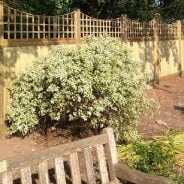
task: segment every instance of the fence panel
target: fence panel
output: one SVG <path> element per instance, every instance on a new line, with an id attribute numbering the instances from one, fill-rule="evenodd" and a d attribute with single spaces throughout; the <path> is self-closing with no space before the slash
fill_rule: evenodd
<path id="1" fill-rule="evenodd" d="M 162 38 L 171 38 L 179 36 L 177 33 L 178 33 L 177 28 L 178 28 L 176 23 L 171 24 L 161 23 L 159 21 L 158 27 L 159 31 L 158 32 L 158 36 Z"/>
<path id="2" fill-rule="evenodd" d="M 154 26 L 153 21 L 147 22 L 140 22 L 128 19 L 127 20 L 127 38 L 135 38 L 148 37 L 152 37 L 154 36 L 153 31 L 154 33 Z"/>
<path id="3" fill-rule="evenodd" d="M 106 35 L 117 38 L 130 39 L 134 39 L 146 37 L 147 38 L 154 38 L 154 30 L 155 26 L 154 21 L 144 22 L 140 22 L 130 19 L 125 16 L 115 19 L 103 20 L 105 19 L 97 19 L 89 16 L 77 10 L 73 12 L 66 14 L 58 16 L 35 15 L 28 13 L 19 11 L 8 6 L 4 4 L 4 39 L 11 39 L 15 40 L 22 39 L 68 39 L 72 38 L 79 39 L 91 35 L 98 37 L 102 35 Z M 165 39 L 168 39 L 177 37 L 178 30 L 177 23 L 169 24 L 162 23 L 158 21 L 158 26 L 157 24 L 158 32 L 158 36 Z M 184 26 L 182 26 L 182 36 L 184 36 Z"/>
<path id="4" fill-rule="evenodd" d="M 74 12 L 59 16 L 34 15 L 27 13 L 18 11 L 6 5 L 4 7 L 4 39 L 42 39 L 63 38 L 74 38 Z"/>
<path id="5" fill-rule="evenodd" d="M 96 19 L 82 13 L 81 14 L 81 36 L 82 38 L 87 36 L 92 35 L 99 37 L 99 36 L 106 35 L 113 37 L 120 38 L 121 36 L 121 23 L 120 18 L 114 19 L 105 20 L 101 19 Z"/>
<path id="6" fill-rule="evenodd" d="M 181 36 L 184 37 L 184 23 L 182 23 L 181 26 Z"/>

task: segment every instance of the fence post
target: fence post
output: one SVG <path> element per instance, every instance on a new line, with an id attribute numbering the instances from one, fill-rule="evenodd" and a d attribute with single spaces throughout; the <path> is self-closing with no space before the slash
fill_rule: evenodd
<path id="1" fill-rule="evenodd" d="M 159 72 L 160 63 L 159 60 L 159 22 L 158 15 L 157 17 L 153 19 L 153 56 L 154 62 L 153 60 L 154 78 L 154 84 L 158 84 L 159 82 L 160 77 Z"/>
<path id="2" fill-rule="evenodd" d="M 75 34 L 76 43 L 79 43 L 81 39 L 81 19 L 80 14 L 81 16 L 80 9 L 77 9 L 74 14 L 74 24 L 75 28 L 74 26 Z"/>
<path id="3" fill-rule="evenodd" d="M 5 110 L 4 101 L 5 95 L 4 97 L 5 92 L 4 81 L 4 52 L 3 47 L 4 31 L 4 11 L 3 2 L 4 1 L 0 0 L 0 136 L 3 135 L 4 135 L 6 129 L 5 122 Z"/>
<path id="4" fill-rule="evenodd" d="M 182 55 L 182 48 L 181 35 L 182 37 L 181 32 L 182 26 L 181 25 L 181 21 L 179 20 L 177 20 L 176 24 L 177 22 L 177 35 L 179 43 L 179 59 L 180 65 L 179 63 L 180 67 L 179 66 L 180 70 L 179 73 L 181 77 L 182 77 L 184 69 L 184 65 Z"/>
<path id="5" fill-rule="evenodd" d="M 127 42 L 127 15 L 122 15 L 121 18 L 121 37 L 123 41 Z"/>
<path id="6" fill-rule="evenodd" d="M 4 36 L 3 37 L 4 31 L 4 13 L 3 2 L 4 1 L 0 0 L 0 43 L 1 45 L 0 46 L 2 46 L 2 44 Z"/>

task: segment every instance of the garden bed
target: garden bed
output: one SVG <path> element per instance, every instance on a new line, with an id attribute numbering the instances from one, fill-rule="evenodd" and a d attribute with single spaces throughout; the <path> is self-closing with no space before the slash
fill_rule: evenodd
<path id="1" fill-rule="evenodd" d="M 174 130 L 179 129 L 184 129 L 184 122 L 183 124 L 184 116 L 184 78 L 174 77 L 163 81 L 158 85 L 154 88 L 148 89 L 149 96 L 155 99 L 160 103 L 160 108 L 153 118 L 142 118 L 142 119 L 138 127 L 139 133 L 145 137 L 149 138 L 154 135 L 158 135 L 162 134 L 167 133 L 170 128 Z M 85 132 L 78 134 L 63 129 L 61 130 L 50 130 L 47 138 L 46 138 L 35 133 L 23 139 L 21 138 L 13 138 L 9 139 L 1 138 L 0 141 L 0 160 L 5 158 L 23 154 L 47 147 L 53 146 L 59 144 L 66 143 L 78 139 L 94 135 L 94 132 Z"/>

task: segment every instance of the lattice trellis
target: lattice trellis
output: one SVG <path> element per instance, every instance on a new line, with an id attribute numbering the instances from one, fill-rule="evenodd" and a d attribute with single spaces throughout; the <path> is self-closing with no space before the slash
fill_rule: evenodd
<path id="1" fill-rule="evenodd" d="M 4 8 L 4 39 L 40 39 L 47 38 L 45 39 L 56 38 L 74 38 L 74 12 L 60 16 L 46 16 L 34 15 L 27 13 L 18 11 L 5 5 Z"/>
<path id="2" fill-rule="evenodd" d="M 182 23 L 181 26 L 181 36 L 184 37 L 184 23 Z"/>
<path id="3" fill-rule="evenodd" d="M 140 22 L 133 20 L 129 19 L 125 16 L 115 19 L 104 20 L 102 19 L 96 19 L 82 13 L 78 10 L 64 15 L 56 16 L 34 15 L 29 13 L 18 11 L 6 5 L 3 5 L 3 39 L 11 39 L 15 40 L 20 39 L 22 40 L 27 39 L 69 39 L 71 38 L 76 40 L 91 35 L 98 37 L 102 35 L 107 35 L 112 37 L 126 39 L 149 38 L 154 38 L 156 34 L 159 37 L 167 39 L 180 36 L 179 33 L 184 37 L 184 24 L 179 28 L 177 23 L 169 24 L 164 24 L 156 20 L 153 20 L 149 22 Z M 181 31 L 178 30 L 181 29 Z"/>
<path id="4" fill-rule="evenodd" d="M 149 37 L 153 37 L 154 35 L 154 21 L 146 22 L 140 22 L 128 19 L 127 20 L 127 24 L 126 22 L 127 26 L 126 25 L 127 29 L 127 38 L 132 38 Z"/>
<path id="5" fill-rule="evenodd" d="M 158 36 L 165 38 L 170 37 L 175 37 L 179 36 L 176 34 L 178 33 L 177 28 L 177 24 L 175 23 L 171 24 L 167 24 L 159 23 L 158 26 Z"/>
<path id="6" fill-rule="evenodd" d="M 89 35 L 93 35 L 98 37 L 102 35 L 107 35 L 113 37 L 120 38 L 121 36 L 121 23 L 120 18 L 115 19 L 111 20 L 96 19 L 82 13 L 80 14 L 81 20 L 81 37 L 84 37 Z"/>

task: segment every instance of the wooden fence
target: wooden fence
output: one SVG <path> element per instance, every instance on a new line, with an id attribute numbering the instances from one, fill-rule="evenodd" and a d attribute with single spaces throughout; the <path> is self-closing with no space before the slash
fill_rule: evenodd
<path id="1" fill-rule="evenodd" d="M 184 24 L 179 20 L 172 24 L 166 24 L 161 22 L 158 17 L 148 22 L 140 22 L 129 19 L 125 14 L 119 18 L 106 20 L 93 18 L 83 13 L 79 10 L 66 14 L 58 16 L 35 15 L 14 9 L 5 4 L 0 0 L 0 135 L 2 130 L 4 133 L 5 126 L 4 122 L 6 118 L 7 107 L 9 102 L 9 95 L 7 87 L 16 76 L 20 72 L 24 71 L 31 62 L 39 57 L 46 57 L 50 49 L 55 45 L 65 43 L 78 43 L 87 36 L 92 35 L 98 37 L 102 35 L 107 35 L 112 37 L 121 39 L 127 46 L 131 48 L 134 58 L 140 60 L 143 64 L 143 70 L 148 72 L 151 77 L 149 78 L 158 83 L 160 78 L 173 74 L 184 72 Z"/>
<path id="2" fill-rule="evenodd" d="M 34 15 L 14 9 L 1 2 L 1 8 L 2 10 L 0 15 L 3 22 L 1 25 L 1 31 L 3 35 L 3 39 L 8 40 L 48 39 L 72 39 L 77 40 L 85 37 L 89 35 L 99 36 L 102 35 L 108 35 L 112 37 L 127 39 L 142 39 L 143 37 L 150 38 L 154 38 L 155 35 L 163 39 L 168 39 L 180 37 L 184 37 L 184 27 L 180 21 L 172 24 L 167 24 L 161 23 L 157 18 L 149 22 L 140 22 L 133 20 L 131 20 L 125 16 L 115 19 L 104 20 L 100 19 L 96 19 L 84 14 L 78 10 L 64 15 L 56 16 Z M 178 34 L 181 33 L 181 35 Z"/>

